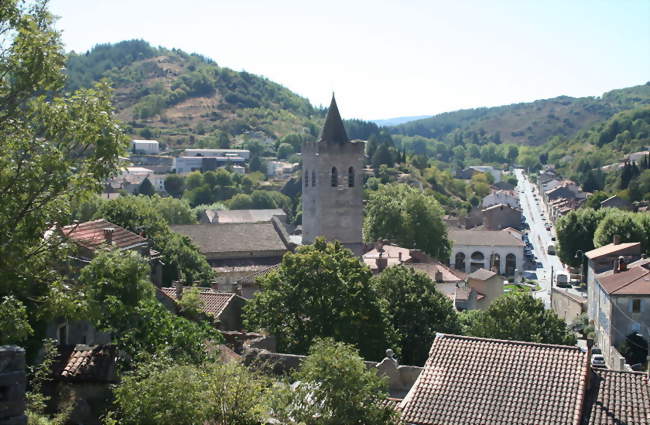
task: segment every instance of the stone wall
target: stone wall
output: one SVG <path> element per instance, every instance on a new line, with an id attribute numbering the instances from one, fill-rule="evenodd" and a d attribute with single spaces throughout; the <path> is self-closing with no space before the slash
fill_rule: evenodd
<path id="1" fill-rule="evenodd" d="M 27 424 L 27 419 L 25 415 L 25 395 L 26 385 L 25 362 L 25 350 L 16 346 L 0 346 L 0 425 L 23 425 Z"/>

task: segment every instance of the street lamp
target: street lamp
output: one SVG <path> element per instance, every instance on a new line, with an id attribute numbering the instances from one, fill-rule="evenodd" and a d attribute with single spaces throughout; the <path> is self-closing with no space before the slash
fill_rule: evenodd
<path id="1" fill-rule="evenodd" d="M 583 277 L 584 261 L 584 251 L 580 249 L 576 251 L 574 258 L 576 259 L 580 259 L 580 282 L 582 285 L 583 281 Z"/>

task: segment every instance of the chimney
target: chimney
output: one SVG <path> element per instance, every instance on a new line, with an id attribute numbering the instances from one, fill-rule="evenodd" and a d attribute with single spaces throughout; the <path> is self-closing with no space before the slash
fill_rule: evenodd
<path id="1" fill-rule="evenodd" d="M 381 257 L 376 258 L 376 264 L 378 272 L 382 272 L 387 266 L 388 262 L 388 259 L 385 257 Z"/>
<path id="2" fill-rule="evenodd" d="M 619 256 L 618 261 L 618 271 L 621 272 L 626 271 L 627 269 L 627 265 L 625 260 L 623 256 Z"/>
<path id="3" fill-rule="evenodd" d="M 402 261 L 402 252 L 400 252 L 402 251 L 398 252 L 398 259 L 401 265 Z"/>
<path id="4" fill-rule="evenodd" d="M 113 243 L 113 238 L 114 230 L 116 230 L 112 227 L 105 227 L 107 228 L 103 228 L 103 232 L 106 245 L 112 245 Z"/>
<path id="5" fill-rule="evenodd" d="M 435 281 L 438 283 L 442 283 L 443 281 L 443 275 L 441 271 L 437 269 L 435 273 Z"/>
<path id="6" fill-rule="evenodd" d="M 616 245 L 617 245 L 621 243 L 621 239 L 620 235 L 616 234 L 614 235 L 613 236 L 613 244 Z"/>
<path id="7" fill-rule="evenodd" d="M 178 280 L 174 282 L 175 292 L 176 300 L 180 300 L 182 298 L 183 292 L 183 285 L 181 281 L 179 280 Z"/>

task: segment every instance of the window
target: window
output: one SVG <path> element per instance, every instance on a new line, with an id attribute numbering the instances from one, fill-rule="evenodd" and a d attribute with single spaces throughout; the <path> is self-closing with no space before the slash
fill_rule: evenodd
<path id="1" fill-rule="evenodd" d="M 63 324 L 58 327 L 57 334 L 57 338 L 59 343 L 63 345 L 68 343 L 67 342 L 67 324 Z"/>
<path id="2" fill-rule="evenodd" d="M 338 185 L 338 176 L 336 167 L 332 167 L 331 172 L 331 186 L 333 187 L 337 187 Z"/>
<path id="3" fill-rule="evenodd" d="M 633 299 L 631 303 L 631 312 L 636 313 L 640 313 L 641 311 L 641 299 Z"/>
<path id="4" fill-rule="evenodd" d="M 311 177 L 312 183 L 312 187 L 316 186 L 317 181 L 316 179 L 316 175 L 315 171 L 312 171 Z"/>
<path id="5" fill-rule="evenodd" d="M 348 187 L 354 187 L 354 169 L 353 167 L 349 167 L 348 174 Z"/>
<path id="6" fill-rule="evenodd" d="M 307 171 L 305 171 L 304 180 L 305 187 L 309 187 L 309 172 Z"/>

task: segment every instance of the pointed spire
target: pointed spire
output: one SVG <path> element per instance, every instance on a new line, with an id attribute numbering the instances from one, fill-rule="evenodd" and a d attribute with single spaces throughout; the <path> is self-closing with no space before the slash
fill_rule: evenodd
<path id="1" fill-rule="evenodd" d="M 327 143 L 338 143 L 342 144 L 349 141 L 335 100 L 334 94 L 333 94 L 330 106 L 326 118 L 325 122 L 320 135 L 319 141 L 324 141 Z"/>

